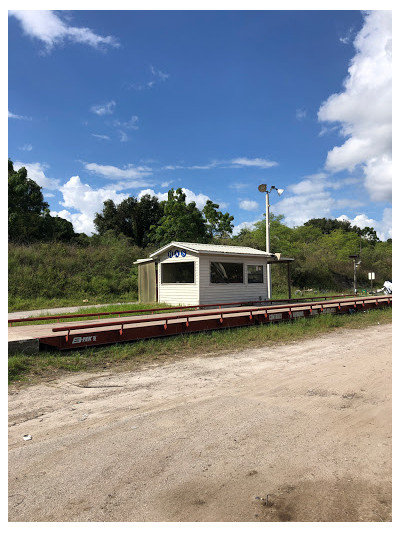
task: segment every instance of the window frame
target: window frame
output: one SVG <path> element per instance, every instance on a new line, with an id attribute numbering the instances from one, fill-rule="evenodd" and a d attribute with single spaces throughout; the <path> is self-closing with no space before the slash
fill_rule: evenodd
<path id="1" fill-rule="evenodd" d="M 257 265 L 253 264 L 248 264 L 247 267 L 247 283 L 251 285 L 259 284 L 263 284 L 264 282 L 264 265 L 260 264 Z M 261 267 L 261 281 L 250 281 L 249 276 L 250 273 L 249 270 L 252 267 L 256 267 L 254 268 Z M 257 272 L 255 272 L 252 274 L 257 274 Z"/>
<path id="2" fill-rule="evenodd" d="M 160 281 L 161 285 L 194 285 L 196 282 L 195 265 L 195 261 L 177 261 L 175 262 L 164 262 L 160 263 L 161 267 L 160 277 Z M 164 267 L 182 265 L 193 265 L 193 281 L 187 282 L 189 281 L 164 281 Z"/>
<path id="3" fill-rule="evenodd" d="M 243 262 L 239 262 L 215 261 L 210 260 L 209 269 L 210 275 L 209 279 L 210 281 L 210 285 L 245 285 L 244 264 Z M 224 280 L 218 281 L 214 281 L 213 278 L 212 264 L 231 265 L 241 265 L 242 269 L 241 276 L 241 281 L 225 281 Z"/>

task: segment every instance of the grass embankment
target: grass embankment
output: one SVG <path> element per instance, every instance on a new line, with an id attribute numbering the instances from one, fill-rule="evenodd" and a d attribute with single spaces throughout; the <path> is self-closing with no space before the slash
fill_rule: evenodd
<path id="1" fill-rule="evenodd" d="M 86 246 L 61 243 L 38 243 L 27 246 L 10 244 L 8 257 L 9 271 L 9 311 L 26 310 L 81 305 L 86 300 L 91 304 L 137 301 L 137 268 L 132 264 L 136 259 L 147 255 L 147 251 L 131 245 L 125 239 L 109 240 L 98 238 L 96 242 Z"/>
<path id="2" fill-rule="evenodd" d="M 9 358 L 9 382 L 22 382 L 30 384 L 43 380 L 55 378 L 64 372 L 93 371 L 104 369 L 117 370 L 131 370 L 153 361 L 164 362 L 195 355 L 215 354 L 262 346 L 271 346 L 311 338 L 329 332 L 336 328 L 363 328 L 373 325 L 390 323 L 392 319 L 391 307 L 369 311 L 343 315 L 328 314 L 308 319 L 298 319 L 294 321 L 186 335 L 159 339 L 155 339 L 66 352 L 43 351 L 33 356 L 15 355 Z"/>

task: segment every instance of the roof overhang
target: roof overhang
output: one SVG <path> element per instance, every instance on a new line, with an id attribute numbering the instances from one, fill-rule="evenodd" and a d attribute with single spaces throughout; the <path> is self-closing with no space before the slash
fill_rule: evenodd
<path id="1" fill-rule="evenodd" d="M 136 261 L 132 263 L 135 265 L 147 263 L 153 262 L 156 260 L 150 257 L 149 258 L 139 259 Z"/>

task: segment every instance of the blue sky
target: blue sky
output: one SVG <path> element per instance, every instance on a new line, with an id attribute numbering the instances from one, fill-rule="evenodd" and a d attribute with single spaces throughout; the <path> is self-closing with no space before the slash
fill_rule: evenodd
<path id="1" fill-rule="evenodd" d="M 209 197 L 234 216 L 235 232 L 263 218 L 265 197 L 256 189 L 261 182 L 286 190 L 281 197 L 270 194 L 271 212 L 284 215 L 286 224 L 294 226 L 316 217 L 341 217 L 361 227 L 373 225 L 382 239 L 391 238 L 391 11 L 9 11 L 9 155 L 16 167 L 27 166 L 29 176 L 40 184 L 52 212 L 72 221 L 76 231 L 93 232 L 93 217 L 108 197 L 118 203 L 130 195 L 155 194 L 162 200 L 170 188 L 184 187 L 187 197 L 201 208 Z"/>

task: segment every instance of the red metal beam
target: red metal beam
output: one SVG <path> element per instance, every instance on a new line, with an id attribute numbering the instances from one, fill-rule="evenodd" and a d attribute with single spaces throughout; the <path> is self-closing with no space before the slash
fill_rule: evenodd
<path id="1" fill-rule="evenodd" d="M 312 317 L 315 311 L 319 314 L 331 309 L 336 313 L 346 313 L 349 308 L 356 309 L 375 308 L 376 306 L 391 305 L 393 296 L 389 296 L 354 298 L 350 300 L 344 300 L 274 306 L 261 306 L 250 309 L 240 309 L 212 310 L 187 314 L 177 314 L 166 317 L 161 316 L 141 318 L 125 321 L 105 322 L 53 328 L 53 332 L 67 332 L 57 336 L 39 338 L 40 343 L 56 347 L 62 350 L 67 349 L 107 344 L 187 333 L 251 325 L 299 318 L 294 316 L 295 312 L 304 317 Z M 80 334 L 71 334 L 71 332 L 80 330 Z M 138 323 L 144 327 L 124 327 L 138 325 Z M 96 329 L 92 331 L 84 331 Z"/>
<path id="2" fill-rule="evenodd" d="M 274 300 L 269 300 L 241 302 L 234 302 L 209 304 L 186 306 L 176 306 L 172 307 L 156 308 L 129 310 L 113 311 L 93 313 L 76 314 L 54 315 L 34 317 L 9 319 L 7 324 L 42 321 L 58 321 L 61 319 L 68 319 L 97 317 L 115 315 L 122 316 L 120 315 L 139 314 L 144 313 L 151 314 L 167 311 L 197 309 L 203 309 L 219 307 L 226 307 L 252 305 L 258 305 L 263 302 L 269 302 L 271 306 L 273 302 L 288 302 L 288 299 L 276 299 Z M 318 300 L 327 300 L 331 299 L 352 297 L 355 295 L 336 295 L 332 296 L 326 296 L 310 297 L 296 298 L 289 301 L 294 302 Z"/>

